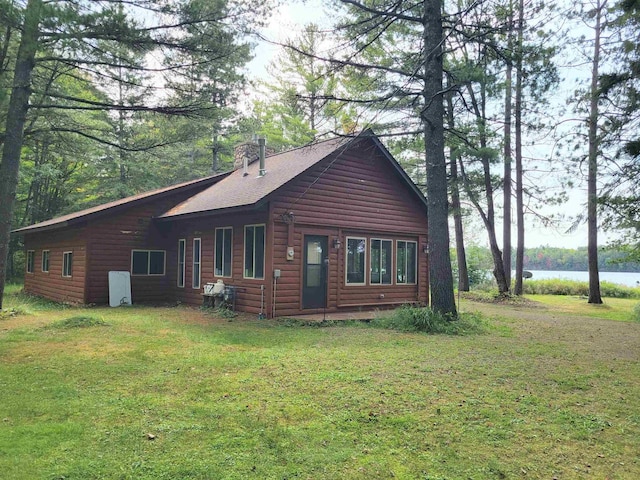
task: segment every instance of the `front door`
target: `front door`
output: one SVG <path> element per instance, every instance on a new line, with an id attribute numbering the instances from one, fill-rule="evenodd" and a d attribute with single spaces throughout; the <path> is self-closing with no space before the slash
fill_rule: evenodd
<path id="1" fill-rule="evenodd" d="M 303 282 L 303 296 L 302 301 L 304 309 L 321 308 L 326 307 L 327 295 L 328 245 L 328 236 L 304 235 Z"/>

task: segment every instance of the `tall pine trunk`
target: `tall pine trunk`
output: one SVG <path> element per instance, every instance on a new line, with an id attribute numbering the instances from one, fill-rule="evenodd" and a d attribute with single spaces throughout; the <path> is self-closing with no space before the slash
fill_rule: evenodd
<path id="1" fill-rule="evenodd" d="M 431 306 L 434 311 L 453 316 L 457 315 L 453 285 L 453 278 L 450 260 L 448 218 L 448 200 L 446 162 L 444 151 L 444 122 L 442 46 L 443 40 L 442 13 L 442 4 L 440 0 L 424 0 L 423 24 L 424 62 L 423 79 L 424 83 L 423 96 L 424 108 L 421 115 L 424 130 L 425 154 L 427 181 L 429 266 L 431 301 Z"/>
<path id="2" fill-rule="evenodd" d="M 517 34 L 516 84 L 515 99 L 515 131 L 516 187 L 516 208 L 517 236 L 515 282 L 514 293 L 517 295 L 523 295 L 524 251 L 525 230 L 524 223 L 524 203 L 523 170 L 522 145 L 522 116 L 523 64 L 523 42 L 524 20 L 524 0 L 519 0 Z"/>
<path id="3" fill-rule="evenodd" d="M 512 71 L 513 67 L 512 63 L 513 41 L 512 39 L 513 9 L 511 1 L 509 6 L 508 27 L 508 50 L 506 60 L 505 101 L 504 120 L 504 180 L 503 191 L 504 195 L 503 218 L 503 261 L 506 284 L 511 284 L 511 223 L 512 171 L 511 127 L 512 117 Z"/>
<path id="4" fill-rule="evenodd" d="M 478 198 L 469 184 L 468 177 L 465 173 L 463 163 L 460 161 L 461 173 L 467 194 L 479 213 L 486 228 L 494 267 L 493 272 L 500 295 L 507 295 L 510 287 L 506 280 L 503 259 L 498 243 L 495 222 L 495 213 L 494 192 L 490 160 L 486 154 L 488 142 L 486 128 L 486 95 L 487 86 L 485 80 L 480 85 L 480 98 L 479 102 L 470 84 L 467 88 L 471 99 L 471 105 L 476 116 L 476 123 L 479 133 L 480 152 L 479 159 L 483 169 L 484 195 L 486 203 L 486 213 L 483 209 Z"/>
<path id="5" fill-rule="evenodd" d="M 2 300 L 5 286 L 11 227 L 13 217 L 25 123 L 31 91 L 31 78 L 35 63 L 35 57 L 37 50 L 39 31 L 39 24 L 42 6 L 42 0 L 29 0 L 24 12 L 24 22 L 15 65 L 13 84 L 7 114 L 5 128 L 5 136 L 0 167 L 0 308 L 2 308 Z"/>
<path id="6" fill-rule="evenodd" d="M 466 256 L 462 218 L 457 165 L 459 155 L 457 147 L 451 144 L 450 149 L 450 163 L 449 161 L 450 173 L 451 209 L 454 220 L 456 251 L 456 257 L 458 269 L 458 290 L 468 292 L 470 288 Z M 448 127 L 452 132 L 455 127 L 455 123 L 451 93 L 447 97 L 447 108 L 446 114 Z"/>
<path id="7" fill-rule="evenodd" d="M 589 293 L 588 303 L 601 304 L 602 300 L 600 290 L 598 263 L 597 207 L 598 198 L 597 183 L 598 137 L 597 127 L 598 121 L 598 101 L 599 97 L 598 90 L 598 82 L 602 27 L 601 23 L 603 11 L 607 0 L 601 1 L 599 0 L 596 5 L 595 16 L 596 23 L 595 28 L 594 48 L 590 94 L 590 107 L 588 125 L 588 140 L 589 144 L 588 159 L 588 197 L 587 208 L 588 242 Z"/>

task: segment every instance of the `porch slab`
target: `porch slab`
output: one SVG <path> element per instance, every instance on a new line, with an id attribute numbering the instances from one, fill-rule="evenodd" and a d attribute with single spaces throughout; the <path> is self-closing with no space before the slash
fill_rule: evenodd
<path id="1" fill-rule="evenodd" d="M 348 320 L 369 321 L 377 318 L 389 312 L 382 310 L 369 310 L 365 311 L 337 312 L 318 313 L 280 317 L 278 318 L 294 318 L 298 320 L 309 321 L 350 321 Z"/>

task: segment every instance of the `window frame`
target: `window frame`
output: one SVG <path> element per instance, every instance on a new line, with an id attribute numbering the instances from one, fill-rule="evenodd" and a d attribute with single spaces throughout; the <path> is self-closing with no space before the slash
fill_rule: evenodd
<path id="1" fill-rule="evenodd" d="M 396 285 L 417 285 L 418 269 L 418 242 L 414 240 L 396 240 L 396 266 L 395 270 L 396 274 Z M 399 272 L 398 271 L 400 264 L 398 260 L 399 248 L 400 243 L 405 243 L 405 251 L 407 253 L 406 245 L 410 243 L 414 244 L 415 248 L 414 269 L 415 274 L 415 278 L 413 282 L 405 281 L 403 282 L 398 279 Z M 408 257 L 405 252 L 405 257 L 404 268 L 405 277 L 408 277 Z"/>
<path id="2" fill-rule="evenodd" d="M 243 254 L 243 279 L 265 280 L 266 247 L 266 224 L 262 223 L 263 224 L 252 224 L 244 225 Z M 262 276 L 256 276 L 256 228 L 260 227 L 263 228 L 263 241 L 262 264 Z M 247 229 L 252 227 L 254 228 L 253 237 L 253 249 L 252 256 L 253 276 L 247 276 Z"/>
<path id="3" fill-rule="evenodd" d="M 369 256 L 369 272 L 368 285 L 385 286 L 394 284 L 394 257 L 393 253 L 394 249 L 394 243 L 393 239 L 386 239 L 384 238 L 370 237 Z M 379 259 L 380 263 L 379 265 L 380 269 L 380 282 L 372 282 L 373 266 L 372 260 L 373 258 L 372 250 L 375 241 L 380 241 L 380 255 Z M 390 243 L 389 270 L 389 282 L 387 283 L 383 282 L 382 265 L 382 256 L 383 246 L 385 242 Z"/>
<path id="4" fill-rule="evenodd" d="M 142 249 L 131 249 L 131 261 L 130 266 L 131 276 L 143 277 L 144 276 L 151 276 L 158 277 L 166 275 L 166 250 Z M 134 273 L 133 264 L 134 252 L 142 252 L 147 253 L 147 264 L 146 273 Z M 151 253 L 163 253 L 163 268 L 162 273 L 150 273 L 151 268 Z"/>
<path id="5" fill-rule="evenodd" d="M 192 247 L 192 289 L 200 289 L 201 285 L 201 281 L 202 247 L 202 241 L 200 237 L 195 237 L 197 238 L 193 238 Z M 196 250 L 198 254 L 196 262 Z M 197 251 L 196 248 L 196 242 L 197 244 Z M 195 271 L 197 266 L 197 272 Z"/>
<path id="6" fill-rule="evenodd" d="M 62 277 L 69 278 L 73 277 L 73 251 L 63 251 L 62 273 Z"/>
<path id="7" fill-rule="evenodd" d="M 186 266 L 186 239 L 183 238 L 178 240 L 178 247 L 177 258 L 178 262 L 177 269 L 177 288 L 185 288 Z"/>
<path id="8" fill-rule="evenodd" d="M 50 250 L 42 250 L 41 255 L 41 271 L 44 273 L 49 273 L 50 267 Z M 45 258 L 46 260 L 46 270 L 45 267 Z"/>
<path id="9" fill-rule="evenodd" d="M 367 278 L 366 274 L 368 262 L 368 238 L 363 236 L 345 236 L 345 274 L 344 278 L 345 286 L 367 286 Z M 363 282 L 349 282 L 348 277 L 348 259 L 349 255 L 348 251 L 349 245 L 349 240 L 360 240 L 364 241 L 363 275 Z"/>
<path id="10" fill-rule="evenodd" d="M 226 227 L 216 227 L 214 233 L 214 277 L 229 278 L 233 276 L 233 226 L 228 226 Z M 230 247 L 229 252 L 230 256 L 229 263 L 229 270 L 228 275 L 225 275 L 224 267 L 225 263 L 225 231 L 229 230 L 231 234 L 230 239 Z M 222 256 L 221 260 L 222 264 L 220 269 L 218 270 L 218 231 L 222 231 Z M 218 274 L 218 271 L 223 273 Z"/>
<path id="11" fill-rule="evenodd" d="M 35 272 L 35 250 L 27 250 L 26 261 L 26 273 L 30 274 L 34 274 Z"/>

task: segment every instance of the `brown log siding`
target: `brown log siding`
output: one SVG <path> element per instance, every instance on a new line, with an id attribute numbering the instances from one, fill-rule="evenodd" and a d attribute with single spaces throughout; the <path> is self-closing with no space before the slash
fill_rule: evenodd
<path id="1" fill-rule="evenodd" d="M 35 250 L 34 273 L 25 273 L 24 289 L 28 293 L 44 296 L 55 301 L 73 303 L 86 303 L 85 294 L 85 271 L 87 252 L 84 236 L 85 227 L 78 227 L 67 231 L 49 232 L 44 235 L 25 235 L 25 250 Z M 72 252 L 72 277 L 62 277 L 63 261 L 63 252 Z M 42 272 L 42 250 L 49 250 L 49 272 Z"/>
<path id="2" fill-rule="evenodd" d="M 165 250 L 165 275 L 131 275 L 132 299 L 133 303 L 144 302 L 164 302 L 174 300 L 167 297 L 167 293 L 175 283 L 175 277 L 170 274 L 170 259 L 169 250 L 177 248 L 170 244 L 169 232 L 164 225 L 154 222 L 153 218 L 172 206 L 182 198 L 173 198 L 134 206 L 119 215 L 104 217 L 90 223 L 87 229 L 87 237 L 89 242 L 91 255 L 89 264 L 91 273 L 88 283 L 88 302 L 93 303 L 108 304 L 108 271 L 131 271 L 132 250 Z"/>
<path id="3" fill-rule="evenodd" d="M 201 305 L 203 301 L 203 291 L 205 283 L 215 283 L 219 278 L 226 284 L 237 288 L 236 308 L 251 313 L 259 313 L 261 305 L 261 285 L 265 286 L 265 302 L 263 310 L 267 307 L 267 290 L 270 286 L 272 273 L 269 269 L 270 229 L 267 211 L 256 212 L 240 214 L 214 215 L 186 221 L 175 222 L 171 231 L 171 244 L 168 248 L 167 262 L 170 281 L 176 298 L 180 302 L 196 305 Z M 248 225 L 265 225 L 265 279 L 244 279 L 244 227 Z M 232 277 L 219 277 L 215 275 L 215 228 L 233 227 L 232 246 Z M 199 289 L 192 288 L 193 262 L 193 238 L 201 238 L 201 285 Z M 185 280 L 184 288 L 177 287 L 178 247 L 178 239 L 186 239 Z"/>
<path id="4" fill-rule="evenodd" d="M 274 268 L 281 269 L 282 275 L 278 281 L 276 315 L 293 315 L 308 311 L 302 310 L 302 253 L 304 235 L 327 235 L 329 242 L 329 257 L 327 311 L 389 306 L 410 302 L 428 302 L 427 257 L 421 250 L 426 243 L 427 220 L 424 206 L 398 177 L 389 162 L 377 153 L 367 156 L 351 151 L 324 161 L 309 172 L 295 180 L 284 190 L 272 197 L 274 228 Z M 393 240 L 393 281 L 391 285 L 372 285 L 368 284 L 369 255 L 367 250 L 365 273 L 367 281 L 364 286 L 345 285 L 346 236 L 367 238 L 368 251 L 371 237 Z M 417 281 L 415 285 L 398 285 L 395 281 L 397 240 L 416 241 L 418 250 Z M 293 234 L 295 256 L 293 261 L 286 261 L 286 249 L 289 238 L 289 227 L 282 219 L 282 214 L 293 212 L 295 219 Z M 341 249 L 333 248 L 333 239 L 340 239 Z"/>

